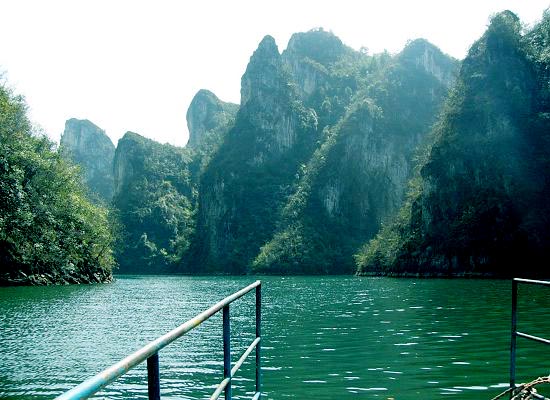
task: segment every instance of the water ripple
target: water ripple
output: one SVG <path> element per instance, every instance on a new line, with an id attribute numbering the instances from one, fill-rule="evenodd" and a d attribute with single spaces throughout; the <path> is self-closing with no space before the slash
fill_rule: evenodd
<path id="1" fill-rule="evenodd" d="M 509 284 L 501 281 L 449 280 L 402 280 L 378 278 L 326 277 L 263 277 L 263 327 L 262 350 L 264 399 L 355 399 L 361 396 L 395 398 L 402 400 L 437 399 L 444 395 L 469 400 L 494 396 L 507 386 L 509 334 Z M 0 397 L 22 400 L 51 398 L 96 373 L 203 310 L 226 295 L 242 287 L 255 278 L 199 277 L 123 277 L 111 285 L 0 289 Z M 162 397 L 166 399 L 195 399 L 208 397 L 223 377 L 221 315 L 217 315 L 193 332 L 160 353 Z M 231 306 L 233 362 L 254 338 L 254 296 L 246 296 Z M 140 366 L 105 389 L 99 396 L 117 400 L 125 398 L 147 398 L 146 369 Z M 521 314 L 522 330 L 548 332 L 550 296 L 534 291 L 527 300 L 538 307 L 537 315 Z M 233 382 L 235 399 L 251 398 L 254 387 L 254 357 L 253 353 Z M 546 359 L 538 347 L 522 342 L 521 356 L 529 360 L 531 375 L 548 374 Z M 518 380 L 526 380 L 527 376 L 518 376 Z"/>

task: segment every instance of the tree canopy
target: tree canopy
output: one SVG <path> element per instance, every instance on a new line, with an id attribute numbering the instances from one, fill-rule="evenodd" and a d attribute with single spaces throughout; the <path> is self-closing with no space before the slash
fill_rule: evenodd
<path id="1" fill-rule="evenodd" d="M 32 126 L 26 114 L 26 105 L 22 97 L 14 95 L 5 83 L 0 83 L 0 284 L 28 284 L 98 282 L 107 281 L 112 278 L 112 269 L 115 263 L 112 254 L 113 235 L 108 218 L 108 210 L 90 202 L 86 196 L 78 168 L 71 165 L 60 156 L 52 142 Z"/>

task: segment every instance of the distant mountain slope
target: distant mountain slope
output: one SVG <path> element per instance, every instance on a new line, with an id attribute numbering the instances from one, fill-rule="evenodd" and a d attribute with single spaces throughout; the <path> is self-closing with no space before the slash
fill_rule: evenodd
<path id="1" fill-rule="evenodd" d="M 112 178 L 98 167 L 108 164 L 99 156 L 112 150 L 104 140 L 104 133 L 88 121 L 70 120 L 61 148 L 73 149 L 93 191 L 109 198 L 101 183 L 114 185 L 114 201 L 124 233 L 118 253 L 122 272 L 247 273 L 318 274 L 357 273 L 492 274 L 509 275 L 521 265 L 525 273 L 537 273 L 536 263 L 548 255 L 550 247 L 550 202 L 550 123 L 550 22 L 548 12 L 539 24 L 524 34 L 517 16 L 507 11 L 494 16 L 485 34 L 475 43 L 461 65 L 424 39 L 411 40 L 399 54 L 371 54 L 349 48 L 335 35 L 322 29 L 294 34 L 282 55 L 270 35 L 261 40 L 241 79 L 241 105 L 226 103 L 207 90 L 199 90 L 186 113 L 191 140 L 186 148 L 163 145 L 128 132 L 116 148 Z"/>
<path id="2" fill-rule="evenodd" d="M 268 239 L 274 230 L 276 210 L 283 204 L 299 165 L 306 160 L 313 150 L 317 136 L 316 116 L 314 112 L 305 108 L 298 99 L 273 38 L 266 36 L 255 51 L 242 78 L 240 108 L 233 128 L 226 134 L 225 139 L 203 173 L 200 180 L 196 239 L 184 267 L 185 271 L 243 273 L 263 242 Z"/>
<path id="3" fill-rule="evenodd" d="M 187 111 L 186 116 L 189 133 L 189 140 L 186 146 L 195 148 L 195 149 L 213 141 L 219 140 L 220 131 L 222 131 L 233 122 L 239 107 L 238 105 L 221 101 L 215 94 L 207 90 L 203 89 L 197 92 L 192 101 Z"/>
<path id="4" fill-rule="evenodd" d="M 150 273 L 169 272 L 185 252 L 194 234 L 198 180 L 201 173 L 233 123 L 238 106 L 220 101 L 214 94 L 206 90 L 201 90 L 196 94 L 187 112 L 190 143 L 185 149 L 164 145 L 129 132 L 120 140 L 116 149 L 103 130 L 87 120 L 71 119 L 67 121 L 60 148 L 64 157 L 79 165 L 90 197 L 113 206 L 118 215 L 116 224 L 121 225 L 116 254 L 120 265 L 119 271 L 125 273 Z"/>

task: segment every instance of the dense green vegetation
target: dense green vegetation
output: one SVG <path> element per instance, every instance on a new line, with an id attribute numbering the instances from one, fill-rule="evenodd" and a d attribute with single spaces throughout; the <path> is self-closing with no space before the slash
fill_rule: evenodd
<path id="1" fill-rule="evenodd" d="M 34 130 L 26 115 L 26 107 L 22 98 L 14 95 L 4 84 L 0 84 L 0 284 L 33 284 L 95 282 L 103 282 L 111 279 L 114 262 L 112 251 L 113 236 L 110 228 L 108 210 L 92 204 L 87 198 L 76 168 L 65 161 L 55 149 L 54 145 L 45 136 Z"/>
<path id="2" fill-rule="evenodd" d="M 375 70 L 383 69 L 391 58 L 388 53 L 373 57 L 362 52 L 358 52 L 346 46 L 335 35 L 320 28 L 292 35 L 286 50 L 282 53 L 282 57 L 300 94 L 301 99 L 305 106 L 314 109 L 317 115 L 319 129 L 323 130 L 326 126 L 333 126 L 344 116 L 354 94 L 366 85 L 370 75 Z"/>
<path id="3" fill-rule="evenodd" d="M 472 47 L 462 65 L 458 82 L 434 131 L 434 143 L 423 155 L 424 160 L 411 186 L 409 197 L 395 221 L 384 228 L 357 256 L 359 273 L 485 274 L 509 276 L 520 270 L 523 275 L 544 273 L 540 263 L 548 257 L 550 238 L 547 228 L 550 216 L 548 201 L 549 185 L 550 136 L 548 46 L 550 20 L 547 12 L 542 22 L 523 36 L 519 19 L 509 11 L 494 16 L 485 34 Z"/>
<path id="4" fill-rule="evenodd" d="M 123 235 L 117 246 L 117 255 L 121 272 L 164 273 L 177 270 L 183 256 L 188 253 L 191 243 L 195 241 L 195 232 L 199 178 L 210 163 L 211 158 L 218 150 L 226 133 L 233 126 L 237 105 L 220 101 L 214 94 L 202 89 L 195 96 L 187 113 L 187 118 L 190 135 L 188 146 L 184 149 L 158 143 L 131 132 L 127 133 L 118 143 L 114 160 L 115 192 L 113 204 L 118 213 L 118 219 L 122 228 Z"/>
<path id="5" fill-rule="evenodd" d="M 167 272 L 172 264 L 180 259 L 183 253 L 189 247 L 189 240 L 194 227 L 194 207 L 196 196 L 191 167 L 192 160 L 191 151 L 168 145 L 163 145 L 128 131 L 119 142 L 116 150 L 114 162 L 115 182 L 115 192 L 113 204 L 118 211 L 118 219 L 121 225 L 123 234 L 117 247 L 117 256 L 121 272 L 151 273 Z"/>
<path id="6" fill-rule="evenodd" d="M 189 145 L 184 149 L 157 143 L 129 131 L 119 142 L 116 150 L 103 130 L 87 120 L 70 119 L 66 122 L 64 134 L 61 139 L 61 154 L 66 158 L 80 165 L 88 191 L 89 198 L 113 205 L 111 220 L 118 229 L 115 253 L 120 265 L 120 272 L 158 273 L 171 271 L 187 250 L 194 235 L 198 179 L 223 140 L 225 134 L 233 124 L 238 105 L 221 102 L 212 92 L 202 90 L 197 93 L 190 106 L 187 115 L 190 137 Z"/>

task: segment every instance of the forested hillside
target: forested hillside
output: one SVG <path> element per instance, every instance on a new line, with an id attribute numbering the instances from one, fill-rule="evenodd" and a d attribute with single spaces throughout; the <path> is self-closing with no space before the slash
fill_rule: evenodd
<path id="1" fill-rule="evenodd" d="M 151 273 L 166 272 L 169 265 L 178 260 L 189 245 L 189 239 L 194 225 L 193 221 L 195 192 L 191 168 L 192 158 L 187 150 L 168 145 L 163 145 L 128 131 L 118 143 L 114 159 L 114 178 L 115 184 L 113 205 L 118 212 L 118 216 L 122 229 L 122 235 L 117 253 L 121 272 Z"/>

